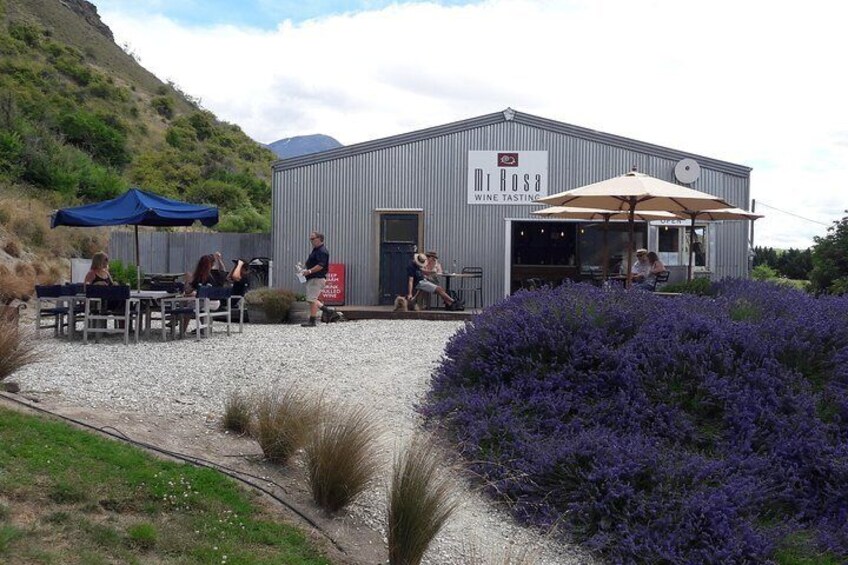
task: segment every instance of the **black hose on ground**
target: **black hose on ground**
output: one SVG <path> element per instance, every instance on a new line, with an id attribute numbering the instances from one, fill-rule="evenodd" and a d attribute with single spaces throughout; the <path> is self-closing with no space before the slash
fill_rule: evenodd
<path id="1" fill-rule="evenodd" d="M 115 439 L 186 462 L 199 467 L 209 468 L 220 472 L 233 479 L 243 483 L 262 492 L 281 504 L 299 517 L 330 541 L 337 550 L 346 555 L 345 549 L 327 532 L 301 510 L 264 487 L 249 480 L 245 477 L 268 483 L 285 492 L 284 488 L 275 482 L 204 459 L 172 451 L 150 444 L 133 439 L 116 428 L 109 426 L 99 428 L 79 420 L 53 412 L 0 391 L 0 397 L 27 408 L 106 435 Z M 109 429 L 115 430 L 113 433 Z"/>

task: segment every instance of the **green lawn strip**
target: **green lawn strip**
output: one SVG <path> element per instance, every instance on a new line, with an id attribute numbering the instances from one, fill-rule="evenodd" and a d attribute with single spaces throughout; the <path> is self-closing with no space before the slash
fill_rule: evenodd
<path id="1" fill-rule="evenodd" d="M 816 554 L 812 540 L 812 534 L 807 531 L 796 531 L 786 536 L 775 552 L 775 560 L 778 565 L 836 565 L 845 563 L 835 555 L 829 553 L 821 554 Z"/>
<path id="2" fill-rule="evenodd" d="M 65 424 L 0 408 L 0 562 L 81 563 L 135 562 L 192 563 L 282 563 L 294 565 L 329 564 L 297 529 L 274 520 L 250 500 L 252 496 L 233 480 L 213 470 L 156 459 L 135 448 L 82 431 Z"/>

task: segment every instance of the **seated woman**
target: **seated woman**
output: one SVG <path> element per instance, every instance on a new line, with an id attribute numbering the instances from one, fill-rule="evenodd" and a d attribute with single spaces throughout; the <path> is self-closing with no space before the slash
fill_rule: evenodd
<path id="1" fill-rule="evenodd" d="M 429 251 L 425 253 L 427 258 L 427 262 L 425 266 L 422 270 L 427 280 L 436 284 L 439 284 L 439 277 L 437 276 L 443 274 L 443 268 L 438 259 L 438 254 L 434 251 Z"/>
<path id="2" fill-rule="evenodd" d="M 199 287 L 204 286 L 210 286 L 219 287 L 223 286 L 223 278 L 214 273 L 213 267 L 223 267 L 220 252 L 214 254 L 204 255 L 199 259 L 194 272 L 187 278 L 184 294 L 185 297 L 195 297 Z M 211 300 L 209 304 L 210 310 L 218 310 L 221 306 L 221 301 Z M 181 325 L 184 332 L 191 318 L 190 316 L 183 316 L 181 320 Z"/>
<path id="3" fill-rule="evenodd" d="M 93 255 L 90 269 L 87 273 L 84 279 L 84 284 L 111 286 L 115 284 L 109 271 L 109 259 L 106 253 L 102 252 L 98 252 Z"/>
<path id="4" fill-rule="evenodd" d="M 112 278 L 109 269 L 109 260 L 108 255 L 104 252 L 98 252 L 93 255 L 90 268 L 83 281 L 85 285 L 100 286 L 113 286 L 116 284 Z M 105 304 L 105 311 L 111 313 L 123 312 L 124 306 L 123 301 L 111 300 L 107 300 Z M 93 311 L 104 313 L 103 306 L 92 305 Z M 116 327 L 123 328 L 123 322 L 115 321 Z"/>
<path id="5" fill-rule="evenodd" d="M 647 274 L 642 282 L 635 284 L 640 288 L 652 291 L 655 290 L 657 283 L 657 276 L 658 274 L 666 271 L 666 268 L 655 252 L 649 252 L 647 255 L 647 261 L 650 266 Z"/>
<path id="6" fill-rule="evenodd" d="M 220 252 L 201 256 L 193 272 L 187 276 L 186 280 L 185 293 L 186 296 L 194 296 L 196 291 L 199 286 L 212 286 L 219 287 L 224 286 L 228 278 L 227 272 Z"/>

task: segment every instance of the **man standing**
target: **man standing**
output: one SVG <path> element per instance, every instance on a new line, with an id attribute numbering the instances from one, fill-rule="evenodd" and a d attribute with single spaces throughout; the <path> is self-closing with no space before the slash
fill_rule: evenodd
<path id="1" fill-rule="evenodd" d="M 321 309 L 323 319 L 329 321 L 335 312 L 335 310 L 321 303 L 318 298 L 326 283 L 326 279 L 329 266 L 329 253 L 324 244 L 324 234 L 317 232 L 312 232 L 309 237 L 310 242 L 312 246 L 312 250 L 306 262 L 305 268 L 302 272 L 306 279 L 306 298 L 310 305 L 310 316 L 308 322 L 300 324 L 304 327 L 315 327 L 317 322 L 317 311 Z"/>

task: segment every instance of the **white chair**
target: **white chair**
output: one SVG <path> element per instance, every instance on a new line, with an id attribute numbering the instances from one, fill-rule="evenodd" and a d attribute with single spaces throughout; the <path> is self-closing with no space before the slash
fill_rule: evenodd
<path id="1" fill-rule="evenodd" d="M 219 319 L 226 320 L 226 326 L 227 336 L 231 335 L 232 314 L 234 307 L 232 292 L 232 288 L 226 287 L 201 287 L 198 291 L 198 295 L 202 295 L 206 300 L 205 305 L 204 317 L 208 327 L 209 335 L 211 335 L 214 320 Z M 221 307 L 216 310 L 210 310 L 209 305 L 210 301 L 221 301 Z M 240 297 L 236 297 L 239 303 L 243 302 Z M 241 306 L 243 317 L 243 303 Z"/>
<path id="2" fill-rule="evenodd" d="M 170 325 L 170 335 L 173 339 L 177 327 L 179 326 L 179 337 L 183 338 L 185 334 L 185 324 L 180 322 L 186 317 L 195 320 L 195 339 L 200 340 L 203 336 L 207 337 L 211 335 L 214 319 L 226 319 L 227 335 L 231 335 L 231 328 L 233 304 L 232 289 L 220 287 L 202 286 L 197 289 L 194 297 L 186 297 L 166 299 L 161 300 L 161 313 L 162 319 L 168 321 L 162 325 L 162 340 L 167 339 L 168 330 Z M 227 304 L 222 308 L 217 310 L 211 310 L 211 301 L 222 301 Z M 240 305 L 240 321 L 243 321 L 243 304 Z M 238 302 L 243 303 L 243 299 Z"/>

